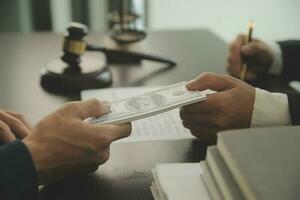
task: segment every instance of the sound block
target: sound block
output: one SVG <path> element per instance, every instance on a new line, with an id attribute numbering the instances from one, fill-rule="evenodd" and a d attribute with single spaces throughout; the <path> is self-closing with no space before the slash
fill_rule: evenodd
<path id="1" fill-rule="evenodd" d="M 41 78 L 40 83 L 43 89 L 49 92 L 59 94 L 79 94 L 81 90 L 90 89 L 94 89 L 108 87 L 112 84 L 112 76 L 110 71 L 103 60 L 97 59 L 93 57 L 89 56 L 82 56 L 81 61 L 79 67 L 70 66 L 66 63 L 59 59 L 54 60 L 41 70 Z"/>

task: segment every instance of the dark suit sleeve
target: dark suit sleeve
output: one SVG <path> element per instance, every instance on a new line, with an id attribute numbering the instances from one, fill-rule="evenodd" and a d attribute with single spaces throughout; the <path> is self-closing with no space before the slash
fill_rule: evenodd
<path id="1" fill-rule="evenodd" d="M 290 112 L 291 120 L 292 125 L 300 125 L 300 94 L 298 93 L 294 93 L 292 94 L 288 94 L 289 111 Z"/>
<path id="2" fill-rule="evenodd" d="M 283 79 L 287 81 L 294 80 L 300 80 L 300 40 L 288 40 L 290 41 L 285 41 L 279 42 L 282 52 L 283 64 L 282 75 Z"/>
<path id="3" fill-rule="evenodd" d="M 31 155 L 26 146 L 19 140 L 15 140 L 15 141 L 1 145 L 0 148 L 0 199 L 11 200 L 18 200 L 29 199 L 34 200 L 38 198 L 38 186 L 36 170 L 32 160 Z"/>

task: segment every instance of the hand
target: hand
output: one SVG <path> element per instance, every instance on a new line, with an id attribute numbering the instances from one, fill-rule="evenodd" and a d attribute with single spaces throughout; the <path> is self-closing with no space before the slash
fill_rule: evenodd
<path id="1" fill-rule="evenodd" d="M 96 170 L 98 166 L 108 160 L 109 156 L 109 148 L 111 143 L 116 140 L 130 135 L 132 125 L 128 124 L 116 125 L 112 124 L 108 125 L 96 125 L 81 121 L 87 118 L 102 115 L 110 110 L 109 104 L 93 99 L 88 101 L 67 103 L 64 107 L 51 114 L 43 119 L 33 128 L 32 133 L 23 140 L 24 143 L 28 148 L 31 154 L 38 174 L 39 182 L 42 184 L 59 180 L 63 178 L 78 174 L 88 173 Z"/>
<path id="2" fill-rule="evenodd" d="M 197 78 L 189 82 L 186 87 L 190 90 L 195 91 L 200 91 L 208 89 L 218 91 L 218 93 L 209 95 L 205 101 L 182 107 L 180 111 L 180 116 L 183 122 L 183 125 L 190 130 L 192 134 L 201 139 L 208 140 L 216 140 L 216 133 L 222 130 L 241 128 L 246 128 L 250 127 L 255 94 L 255 88 L 239 80 L 229 76 L 209 73 L 204 73 Z"/>
<path id="3" fill-rule="evenodd" d="M 246 62 L 248 67 L 246 75 L 244 80 L 251 80 L 256 78 L 256 74 L 262 74 L 267 72 L 271 66 L 274 60 L 273 55 L 271 49 L 267 44 L 262 41 L 255 39 L 251 42 L 249 44 L 245 44 L 245 35 L 240 34 L 230 45 L 228 58 L 227 71 L 233 76 L 239 78 L 243 67 L 243 62 Z"/>
<path id="4" fill-rule="evenodd" d="M 0 142 L 6 143 L 14 140 L 17 138 L 22 139 L 28 135 L 31 131 L 32 127 L 24 117 L 20 114 L 15 112 L 0 110 Z"/>

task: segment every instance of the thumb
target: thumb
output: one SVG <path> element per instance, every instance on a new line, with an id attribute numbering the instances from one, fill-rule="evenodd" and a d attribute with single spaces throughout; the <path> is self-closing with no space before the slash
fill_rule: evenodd
<path id="1" fill-rule="evenodd" d="M 90 100 L 74 102 L 67 103 L 64 108 L 62 108 L 67 115 L 71 117 L 75 117 L 80 119 L 83 120 L 90 117 L 94 117 L 102 115 L 110 111 L 110 106 L 109 102 L 105 101 L 100 101 L 96 99 L 90 99 Z"/>
<path id="2" fill-rule="evenodd" d="M 235 87 L 234 86 L 233 82 L 231 81 L 223 75 L 216 74 L 212 73 L 203 73 L 195 79 L 188 82 L 186 86 L 187 88 L 187 89 L 195 91 L 195 90 L 202 91 L 208 89 L 216 91 L 222 91 L 228 89 Z"/>

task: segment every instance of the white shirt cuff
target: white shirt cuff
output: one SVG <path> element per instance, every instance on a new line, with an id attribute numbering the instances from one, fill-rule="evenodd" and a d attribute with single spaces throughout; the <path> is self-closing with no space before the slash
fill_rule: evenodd
<path id="1" fill-rule="evenodd" d="M 270 46 L 271 52 L 273 56 L 273 62 L 269 70 L 268 74 L 280 75 L 282 71 L 283 65 L 282 51 L 279 44 L 275 42 L 271 41 L 273 42 L 266 41 L 266 44 Z"/>
<path id="2" fill-rule="evenodd" d="M 286 94 L 278 93 L 271 93 L 265 90 L 260 89 L 256 87 L 254 105 L 252 115 L 251 123 L 251 127 L 268 126 L 279 126 L 290 125 L 291 123 L 289 109 L 287 96 Z"/>

